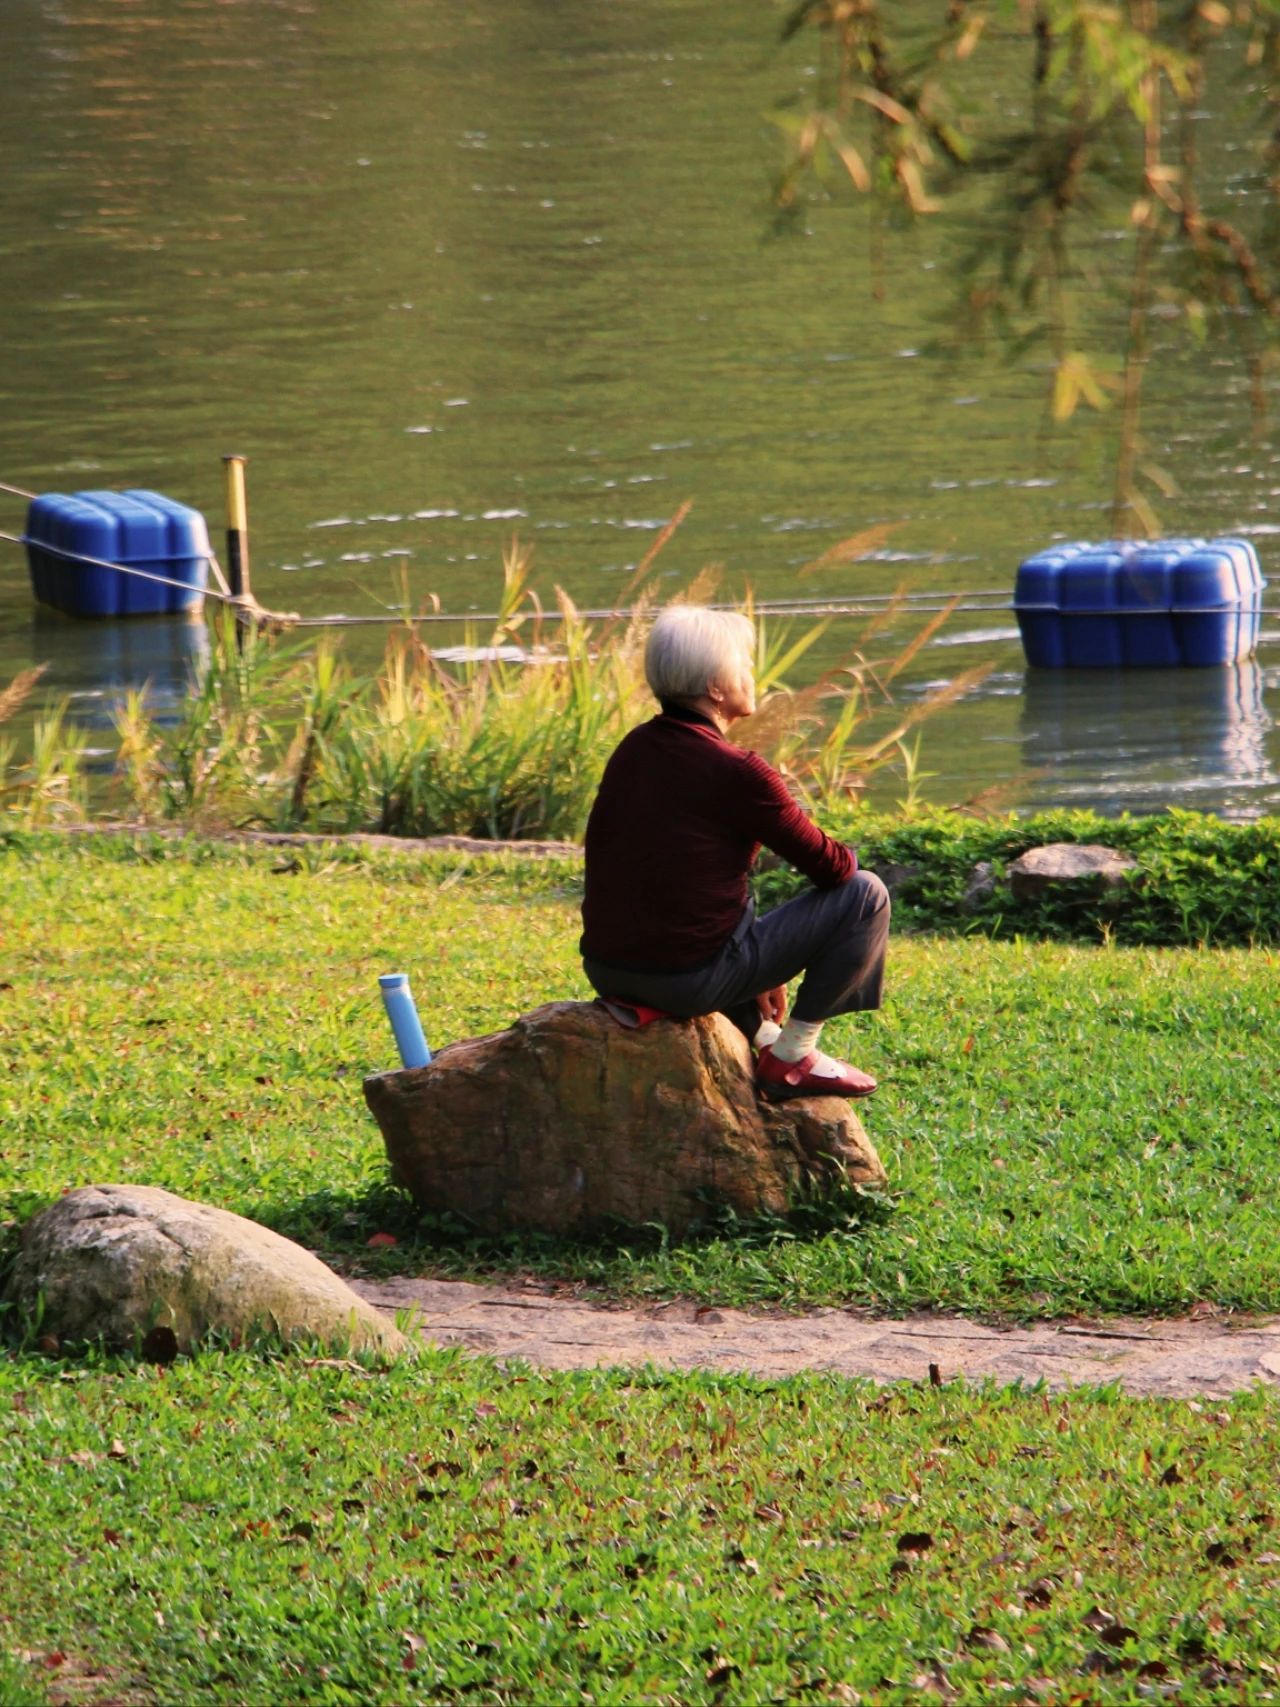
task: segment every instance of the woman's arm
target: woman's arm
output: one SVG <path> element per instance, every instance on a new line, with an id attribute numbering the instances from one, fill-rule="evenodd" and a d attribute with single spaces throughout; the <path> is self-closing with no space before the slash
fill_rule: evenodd
<path id="1" fill-rule="evenodd" d="M 742 752 L 738 809 L 741 815 L 737 828 L 768 847 L 822 889 L 835 888 L 848 881 L 859 868 L 853 850 L 829 837 L 792 799 L 780 775 L 755 753 Z"/>

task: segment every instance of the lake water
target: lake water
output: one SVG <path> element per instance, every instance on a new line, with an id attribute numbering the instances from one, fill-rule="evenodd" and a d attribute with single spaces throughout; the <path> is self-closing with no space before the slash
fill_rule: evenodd
<path id="1" fill-rule="evenodd" d="M 1026 678 L 1008 602 L 1018 561 L 1055 538 L 1106 535 L 1109 428 L 1045 436 L 1042 371 L 993 361 L 954 366 L 927 353 L 952 300 L 934 245 L 906 236 L 892 248 L 888 291 L 873 299 L 859 214 L 842 205 L 816 208 L 803 235 L 769 237 L 769 188 L 780 145 L 761 115 L 805 77 L 803 52 L 775 48 L 777 14 L 702 0 L 581 3 L 283 0 L 251 7 L 199 0 L 4 0 L 0 29 L 8 77 L 0 119 L 0 480 L 34 491 L 151 486 L 203 509 L 216 536 L 223 526 L 221 453 L 248 454 L 254 591 L 265 605 L 307 613 L 375 613 L 408 594 L 459 614 L 495 608 L 504 542 L 531 542 L 543 594 L 558 582 L 586 607 L 610 606 L 657 531 L 686 498 L 694 508 L 661 559 L 674 587 L 711 562 L 724 565 L 723 594 L 875 600 L 893 592 L 983 591 L 919 656 L 900 691 L 906 702 L 973 663 L 991 666 L 982 687 L 924 727 L 926 792 L 953 802 L 1008 784 L 1010 803 L 1280 811 L 1280 616 L 1267 617 L 1258 662 L 1228 670 Z M 1163 507 L 1168 531 L 1253 536 L 1267 573 L 1280 464 L 1271 435 L 1253 430 L 1244 379 L 1224 356 L 1168 351 L 1151 375 L 1148 434 L 1181 488 Z M 0 680 L 37 658 L 90 722 L 128 681 L 176 694 L 204 645 L 198 624 L 80 625 L 34 610 L 21 550 L 0 543 Z M 894 530 L 872 560 L 800 575 L 835 542 L 878 523 Z M 855 644 L 861 622 L 834 623 L 821 661 Z M 23 504 L 0 494 L 0 530 L 21 533 Z M 886 656 L 912 632 L 905 618 L 873 648 Z M 359 629 L 345 643 L 365 659 L 381 640 Z"/>

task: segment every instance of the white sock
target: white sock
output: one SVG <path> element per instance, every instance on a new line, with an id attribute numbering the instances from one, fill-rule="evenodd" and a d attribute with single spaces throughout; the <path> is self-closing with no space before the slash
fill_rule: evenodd
<path id="1" fill-rule="evenodd" d="M 822 1022 L 802 1022 L 792 1016 L 786 1020 L 777 1039 L 771 1047 L 774 1058 L 789 1062 L 794 1062 L 815 1051 L 822 1028 Z"/>
<path id="2" fill-rule="evenodd" d="M 760 1025 L 752 1040 L 753 1047 L 758 1050 L 773 1046 L 781 1034 L 782 1028 L 775 1022 L 771 1020 L 763 1020 Z"/>

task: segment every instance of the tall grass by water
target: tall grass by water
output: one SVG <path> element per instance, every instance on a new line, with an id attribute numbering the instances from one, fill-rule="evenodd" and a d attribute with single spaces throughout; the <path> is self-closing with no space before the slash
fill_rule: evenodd
<path id="1" fill-rule="evenodd" d="M 622 613 L 593 622 L 559 588 L 547 609 L 530 580 L 530 554 L 514 545 L 505 556 L 501 606 L 491 632 L 469 631 L 460 645 L 436 651 L 410 616 L 391 632 L 380 669 L 357 675 L 331 638 L 315 644 L 214 622 L 210 657 L 173 723 L 156 716 L 144 690 L 129 691 L 115 711 L 115 750 L 87 769 L 86 740 L 60 705 L 42 712 L 24 754 L 13 737 L 0 750 L 0 822 L 34 828 L 95 813 L 147 824 L 178 823 L 201 828 L 239 826 L 420 836 L 452 834 L 490 838 L 579 838 L 605 762 L 622 735 L 654 710 L 641 668 L 644 639 L 656 607 L 641 589 Z M 806 802 L 856 799 L 870 774 L 893 762 L 904 764 L 909 790 L 914 757 L 907 735 L 927 712 L 960 696 L 982 673 L 972 670 L 903 714 L 893 704 L 891 683 L 902 666 L 946 618 L 937 612 L 898 656 L 875 657 L 876 626 L 838 667 L 796 692 L 788 679 L 827 627 L 757 623 L 759 711 L 734 736 L 770 757 Z M 714 596 L 714 575 L 704 574 L 679 598 L 693 603 Z M 33 672 L 8 691 L 14 707 L 37 686 Z"/>

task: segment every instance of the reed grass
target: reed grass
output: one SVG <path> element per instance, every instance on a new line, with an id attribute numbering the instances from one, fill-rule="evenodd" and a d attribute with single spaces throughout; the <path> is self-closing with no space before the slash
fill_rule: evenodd
<path id="1" fill-rule="evenodd" d="M 126 694 L 114 717 L 116 746 L 105 798 L 87 799 L 81 742 L 62 707 L 37 720 L 29 754 L 20 758 L 12 740 L 0 753 L 0 823 L 30 828 L 93 811 L 145 824 L 180 823 L 196 829 L 242 826 L 419 836 L 454 834 L 497 839 L 580 838 L 607 758 L 624 734 L 654 710 L 641 668 L 644 638 L 657 607 L 641 582 L 628 609 L 605 620 L 588 620 L 559 587 L 549 611 L 532 583 L 530 553 L 514 543 L 505 556 L 499 616 L 491 631 L 467 630 L 460 646 L 434 651 L 411 616 L 391 633 L 380 667 L 368 676 L 355 673 L 331 638 L 312 645 L 215 621 L 208 664 L 193 683 L 176 724 L 158 719 L 141 691 Z M 906 735 L 923 710 L 895 719 L 889 686 L 904 657 L 878 659 L 859 648 L 814 683 L 795 691 L 788 680 L 827 628 L 757 621 L 759 710 L 734 736 L 772 759 L 802 800 L 857 799 L 872 772 L 906 755 Z M 676 599 L 699 603 L 714 595 L 715 572 L 704 572 Z M 968 676 L 930 704 L 944 704 L 971 684 Z"/>
<path id="2" fill-rule="evenodd" d="M 15 819 L 27 828 L 40 828 L 83 817 L 86 799 L 85 738 L 70 722 L 65 701 L 47 707 L 34 719 L 25 756 L 20 756 L 18 742 L 11 734 L 0 737 L 0 826 Z M 32 697 L 47 666 L 39 665 L 18 674 L 0 693 L 0 725 L 10 720 Z"/>

